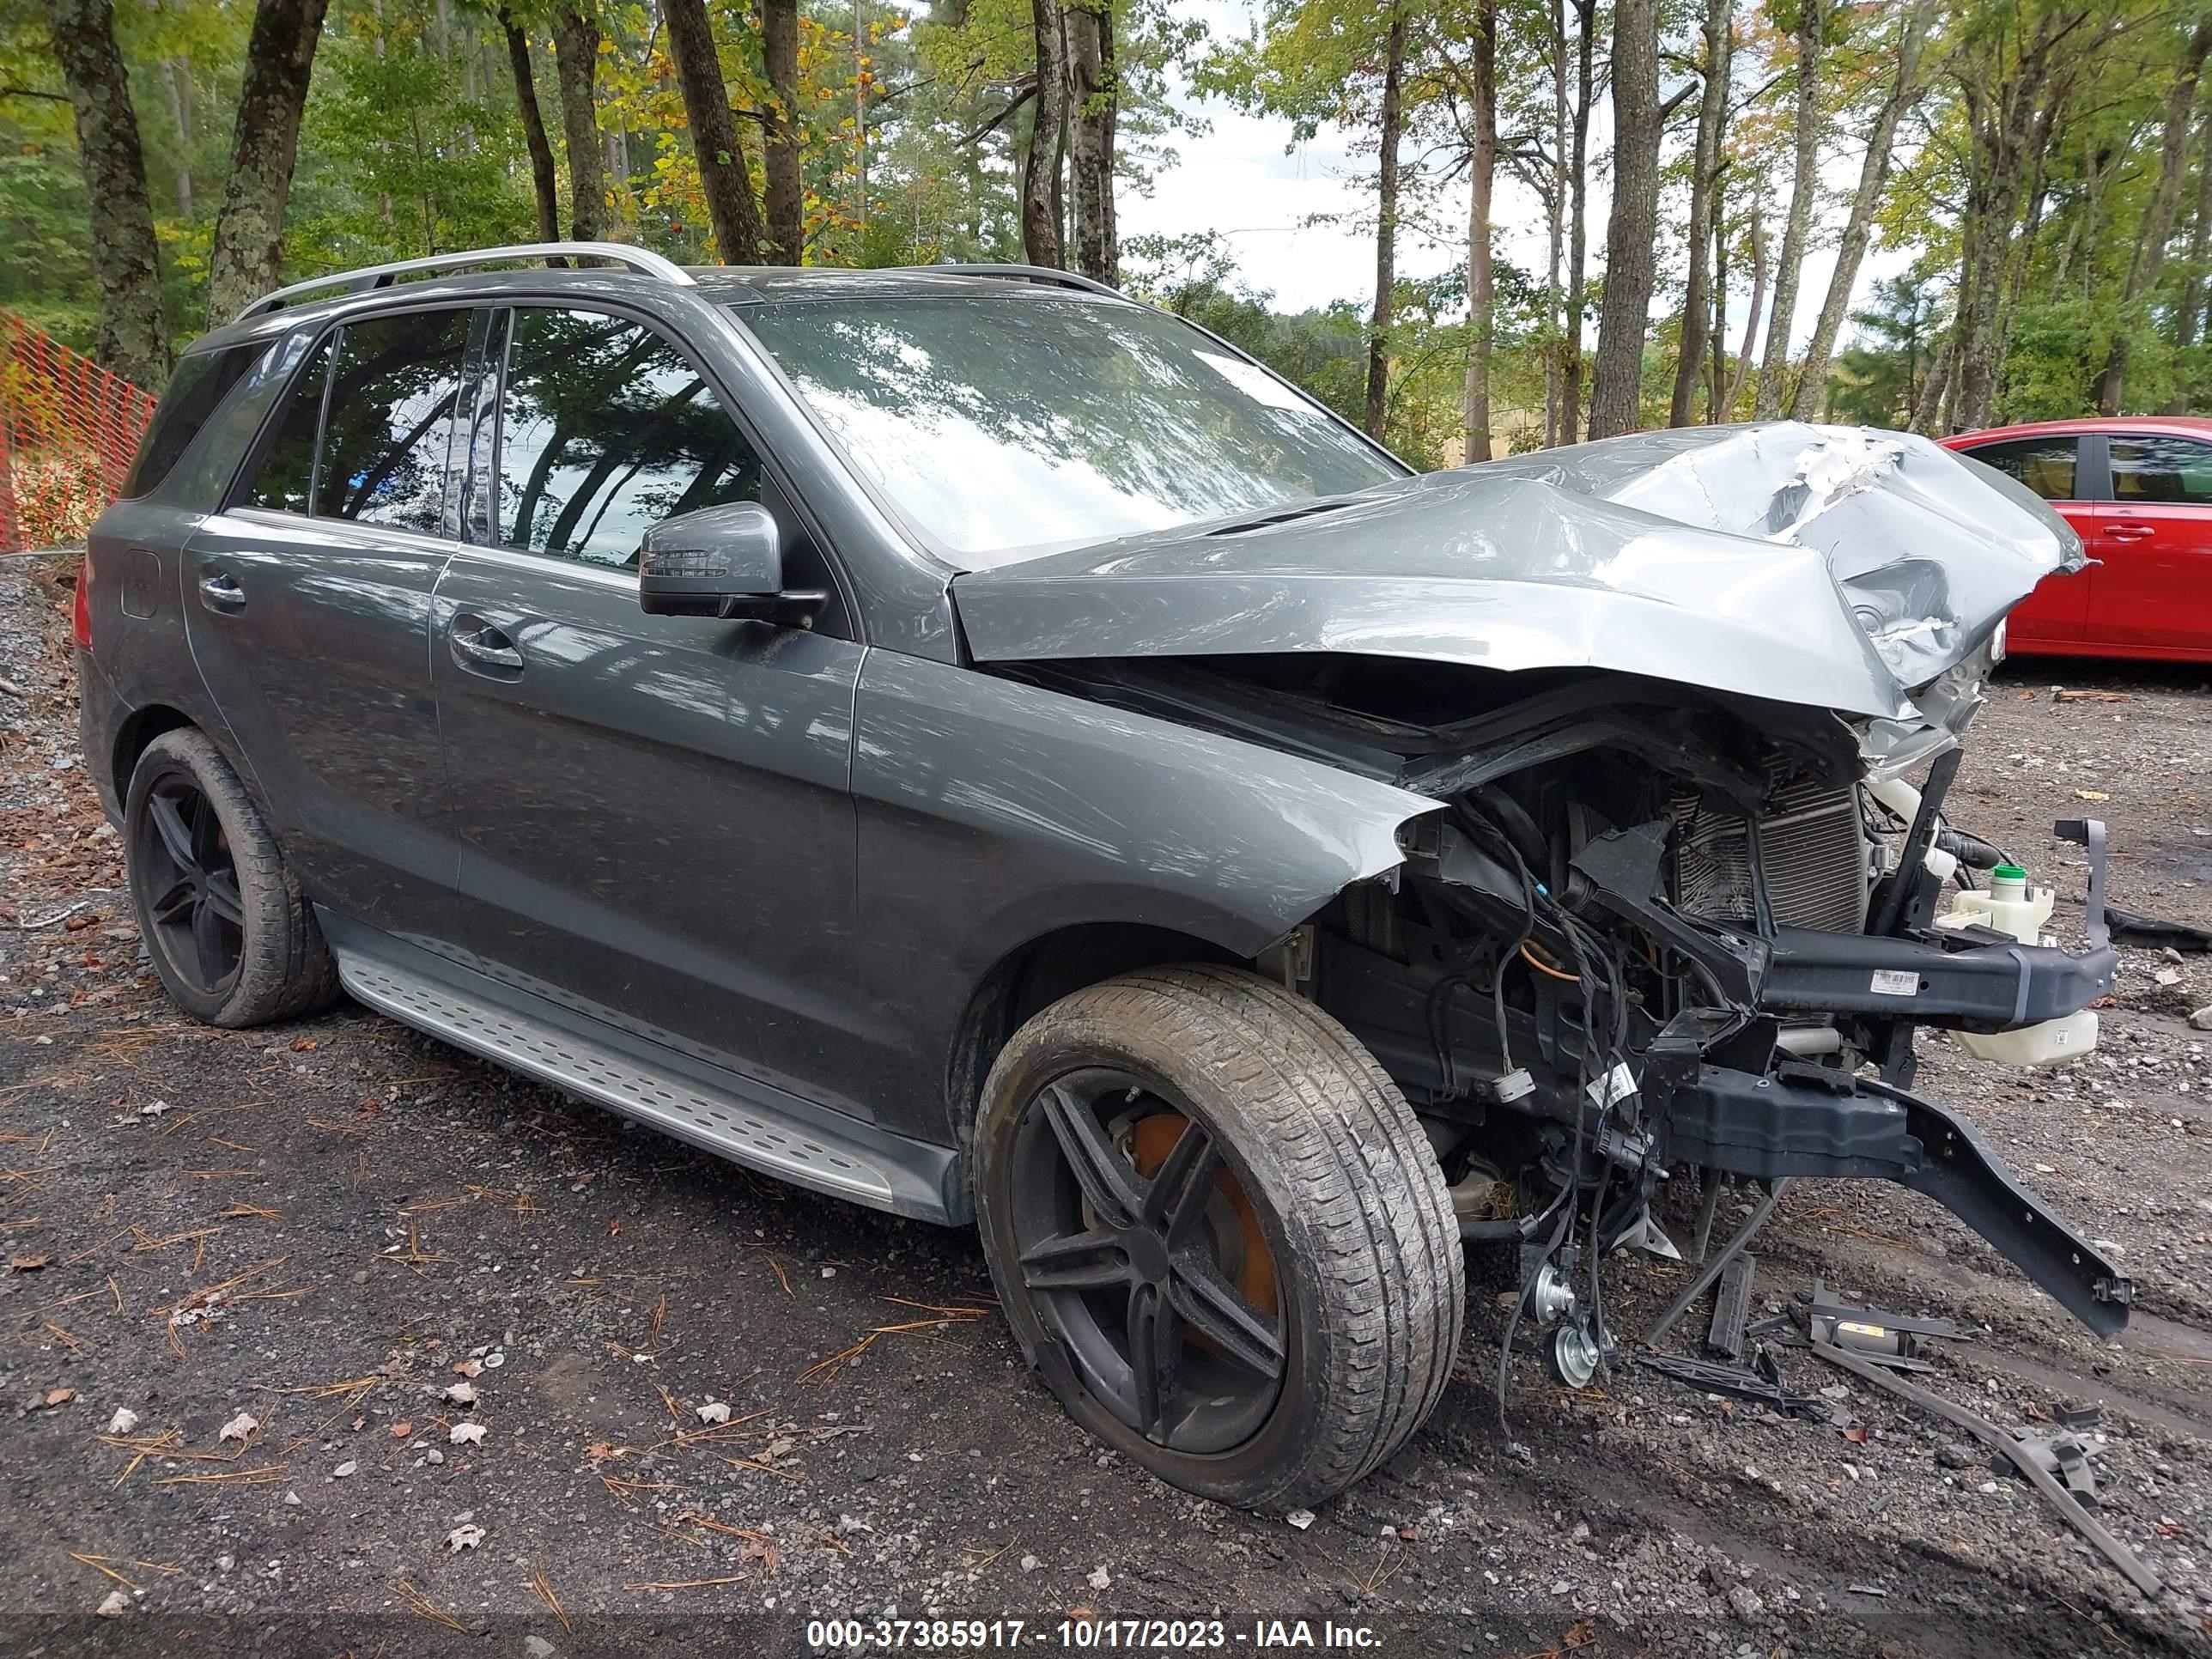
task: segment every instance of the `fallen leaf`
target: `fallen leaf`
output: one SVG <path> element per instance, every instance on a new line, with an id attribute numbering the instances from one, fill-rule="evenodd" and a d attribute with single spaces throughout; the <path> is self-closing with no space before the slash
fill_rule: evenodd
<path id="1" fill-rule="evenodd" d="M 64 1387 L 53 1389 L 45 1395 L 43 1403 L 47 1408 L 56 1407 L 67 1403 L 76 1397 L 76 1389 Z"/>
<path id="2" fill-rule="evenodd" d="M 392 1425 L 390 1430 L 391 1437 L 397 1440 L 404 1440 L 410 1437 L 413 1432 L 413 1427 L 410 1421 L 400 1421 Z"/>
<path id="3" fill-rule="evenodd" d="M 118 1618 L 129 1611 L 131 1604 L 129 1596 L 120 1589 L 112 1591 L 96 1609 L 98 1616 L 107 1618 Z"/>
<path id="4" fill-rule="evenodd" d="M 696 1407 L 696 1415 L 704 1423 L 711 1425 L 727 1424 L 731 1413 L 728 1404 L 711 1401 Z"/>
<path id="5" fill-rule="evenodd" d="M 474 1443 L 482 1442 L 487 1431 L 483 1425 L 473 1423 L 455 1424 L 450 1430 L 448 1437 L 449 1443 Z"/>
<path id="6" fill-rule="evenodd" d="M 43 1255 L 21 1255 L 11 1256 L 9 1263 L 10 1270 L 17 1272 L 34 1272 L 49 1266 L 51 1256 Z"/>
<path id="7" fill-rule="evenodd" d="M 2074 798 L 2086 801 L 2099 802 L 2109 801 L 2112 798 L 2107 792 L 2077 788 L 2072 791 Z"/>
<path id="8" fill-rule="evenodd" d="M 314 1051 L 319 1046 L 318 1039 L 307 1036 L 296 1037 L 291 1045 L 292 1051 L 299 1053 L 306 1053 Z"/>
<path id="9" fill-rule="evenodd" d="M 137 1413 L 126 1407 L 118 1407 L 106 1426 L 106 1433 L 119 1436 L 130 1434 L 141 1420 Z"/>
<path id="10" fill-rule="evenodd" d="M 245 1443 L 260 1425 L 258 1420 L 250 1413 L 242 1412 L 224 1424 L 219 1431 L 219 1442 L 234 1439 Z"/>
<path id="11" fill-rule="evenodd" d="M 170 1108 L 165 1100 L 156 1099 L 140 1108 L 140 1115 L 145 1117 L 155 1117 L 166 1113 Z"/>
<path id="12" fill-rule="evenodd" d="M 444 1391 L 443 1398 L 452 1402 L 465 1406 L 476 1404 L 479 1396 L 472 1383 L 465 1380 L 449 1386 Z"/>
<path id="13" fill-rule="evenodd" d="M 465 1378 L 473 1378 L 481 1374 L 483 1367 L 480 1361 L 473 1358 L 468 1358 L 454 1363 L 451 1369 Z"/>
<path id="14" fill-rule="evenodd" d="M 484 1528 L 471 1523 L 457 1527 L 448 1534 L 446 1542 L 450 1552 L 457 1553 L 464 1548 L 473 1548 L 478 1546 L 485 1535 Z"/>

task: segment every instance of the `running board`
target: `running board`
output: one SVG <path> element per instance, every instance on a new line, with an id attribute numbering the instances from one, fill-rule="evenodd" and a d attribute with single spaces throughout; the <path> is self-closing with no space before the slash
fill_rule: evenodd
<path id="1" fill-rule="evenodd" d="M 369 1007 L 449 1043 L 778 1179 L 873 1208 L 934 1220 L 949 1219 L 943 1198 L 918 1171 L 896 1171 L 875 1153 L 777 1111 L 760 1097 L 743 1097 L 622 1051 L 568 1027 L 516 1012 L 434 975 L 349 949 L 334 948 L 341 983 L 350 995 Z"/>

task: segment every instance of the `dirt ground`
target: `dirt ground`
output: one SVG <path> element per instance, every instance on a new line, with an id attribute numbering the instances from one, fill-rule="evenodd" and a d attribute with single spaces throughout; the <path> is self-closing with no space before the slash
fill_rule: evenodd
<path id="1" fill-rule="evenodd" d="M 2168 1586 L 2148 1600 L 2104 1565 L 2032 1490 L 1955 1445 L 1960 1433 L 1796 1351 L 1779 1357 L 1792 1389 L 1828 1391 L 1843 1427 L 1708 1395 L 1634 1367 L 1571 1395 L 1516 1358 L 1502 1424 L 1492 1392 L 1503 1320 L 1482 1297 L 1444 1407 L 1393 1464 L 1301 1528 L 1194 1501 L 1100 1452 L 1021 1370 L 971 1236 L 885 1218 L 777 1187 L 353 1008 L 260 1032 L 220 1033 L 183 1020 L 141 963 L 118 856 L 77 759 L 60 560 L 0 560 L 0 1654 L 806 1652 L 808 1620 L 904 1620 L 907 1647 L 945 1646 L 931 1619 L 1026 1620 L 1020 1646 L 1163 1651 L 1149 1633 L 1061 1627 L 1091 1617 L 1222 1620 L 1224 1650 L 1261 1650 L 1273 1619 L 1368 1632 L 1366 1651 L 1394 1655 L 2212 1655 L 2212 1041 L 2186 1017 L 2212 1001 L 2212 959 L 2130 950 L 2099 1054 L 2061 1071 L 2010 1073 L 1923 1036 L 1926 1088 L 1971 1112 L 2023 1177 L 2127 1264 L 2142 1303 L 2123 1341 L 2099 1343 L 1932 1204 L 1880 1185 L 1800 1184 L 1760 1244 L 1757 1304 L 1771 1312 L 1816 1274 L 1853 1295 L 1964 1322 L 1973 1340 L 1942 1344 L 1933 1388 L 2002 1424 L 2045 1429 L 2060 1402 L 2100 1402 L 2101 1518 Z M 2203 672 L 2041 663 L 2011 667 L 1978 729 L 1954 815 L 2059 885 L 2064 926 L 2083 877 L 2050 821 L 2093 812 L 2112 823 L 2113 897 L 2134 910 L 2212 926 L 2212 701 Z M 1610 1268 L 1607 1306 L 1620 1333 L 1639 1332 L 1685 1270 L 1638 1258 Z M 1702 1310 L 1673 1340 L 1692 1352 Z"/>

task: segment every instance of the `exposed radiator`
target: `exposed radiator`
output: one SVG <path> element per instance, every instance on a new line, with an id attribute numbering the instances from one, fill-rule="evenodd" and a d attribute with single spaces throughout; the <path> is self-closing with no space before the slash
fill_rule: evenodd
<path id="1" fill-rule="evenodd" d="M 1780 924 L 1844 933 L 1863 932 L 1867 902 L 1867 850 L 1856 789 L 1801 781 L 1779 787 L 1759 822 L 1761 859 L 1774 919 Z M 1692 796 L 1675 804 L 1675 902 L 1684 912 L 1717 920 L 1749 921 L 1754 916 L 1748 825 L 1735 814 L 1709 810 Z"/>

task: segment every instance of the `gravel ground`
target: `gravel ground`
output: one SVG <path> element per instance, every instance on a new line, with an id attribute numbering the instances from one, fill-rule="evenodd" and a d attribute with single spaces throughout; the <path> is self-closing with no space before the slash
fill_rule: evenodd
<path id="1" fill-rule="evenodd" d="M 64 561 L 0 560 L 0 1255 L 1 1652 L 560 1653 L 804 1652 L 809 1617 L 1027 1619 L 1024 1644 L 1059 1650 L 1063 1619 L 1223 1619 L 1227 1647 L 1256 1650 L 1272 1619 L 1364 1629 L 1387 1655 L 2212 1653 L 2212 1039 L 2185 1018 L 2212 1000 L 2212 963 L 2131 949 L 2098 1054 L 2060 1071 L 2011 1073 L 1923 1036 L 1927 1088 L 1970 1111 L 2026 1178 L 2129 1266 L 2142 1302 L 2123 1342 L 2096 1342 L 1936 1206 L 1879 1184 L 1802 1184 L 1761 1243 L 1758 1300 L 1771 1311 L 1817 1273 L 1851 1294 L 1961 1321 L 1974 1339 L 1942 1345 L 1933 1388 L 2004 1425 L 2044 1427 L 2061 1401 L 2098 1401 L 2101 1517 L 2169 1586 L 2144 1599 L 2030 1490 L 1956 1445 L 1959 1433 L 1797 1352 L 1780 1356 L 1793 1389 L 1826 1391 L 1841 1425 L 1783 1418 L 1631 1368 L 1572 1395 L 1516 1360 L 1503 1427 L 1492 1391 L 1502 1318 L 1481 1298 L 1446 1404 L 1400 1458 L 1303 1528 L 1195 1502 L 1098 1451 L 1021 1370 L 973 1237 L 841 1206 L 774 1185 L 495 1070 L 356 1008 L 250 1034 L 200 1029 L 173 1011 L 139 960 L 118 856 L 76 757 Z M 2212 709 L 2203 674 L 2043 663 L 2016 666 L 1986 712 L 1954 805 L 1962 824 L 2005 845 L 2077 904 L 2081 876 L 2049 821 L 2093 811 L 2112 823 L 2114 897 L 2133 909 L 2212 925 Z M 1682 1269 L 1638 1261 L 1608 1273 L 1608 1310 L 1632 1332 L 1680 1285 Z"/>

